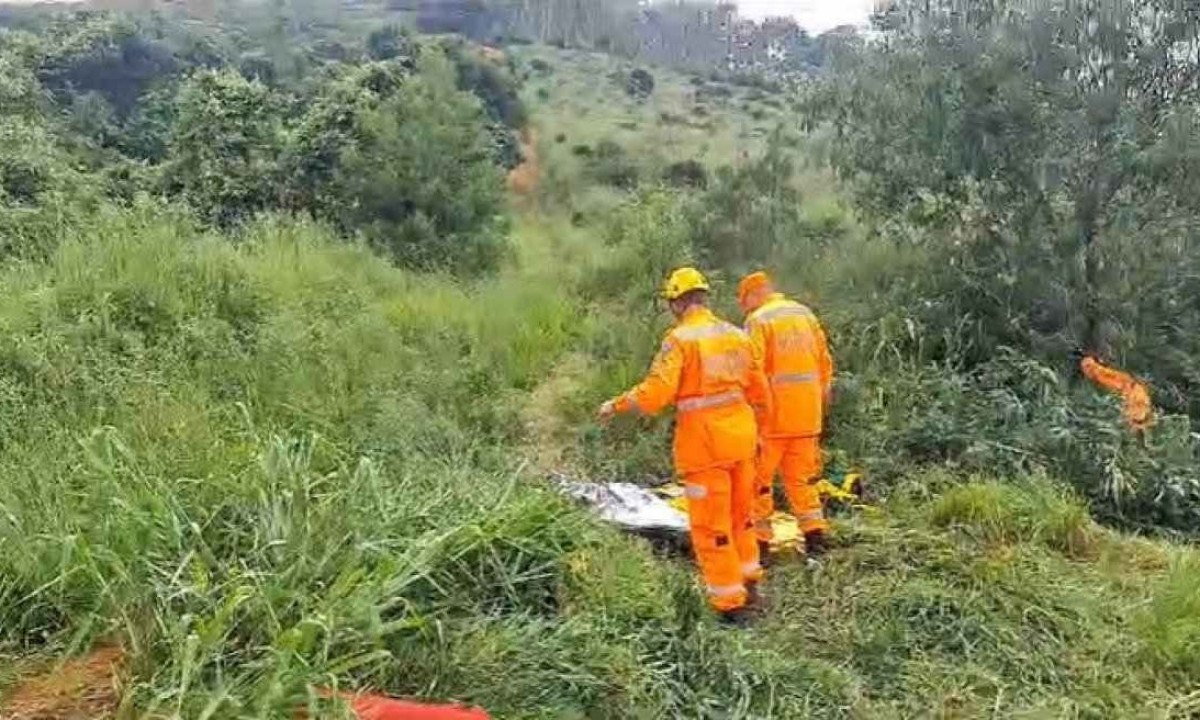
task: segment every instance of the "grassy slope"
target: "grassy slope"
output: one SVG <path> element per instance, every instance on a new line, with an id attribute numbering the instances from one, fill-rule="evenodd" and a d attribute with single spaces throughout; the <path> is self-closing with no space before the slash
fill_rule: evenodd
<path id="1" fill-rule="evenodd" d="M 584 179 L 559 131 L 595 139 L 621 133 L 652 166 L 663 136 L 677 136 L 681 156 L 706 144 L 717 162 L 736 144 L 734 109 L 725 130 L 658 128 L 662 113 L 685 114 L 683 81 L 657 72 L 663 91 L 652 108 L 628 105 L 602 75 L 607 59 L 558 59 L 546 103 L 533 99 L 544 165 L 542 204 L 518 218 L 518 262 L 495 279 L 468 284 L 396 271 L 364 251 L 335 244 L 318 228 L 285 222 L 260 224 L 234 245 L 149 209 L 111 214 L 78 233 L 46 264 L 0 271 L 0 438 L 0 661 L 0 687 L 11 683 L 33 657 L 73 654 L 103 637 L 127 644 L 134 665 L 125 714 L 161 717 L 288 717 L 296 704 L 317 704 L 312 687 L 336 684 L 481 703 L 503 718 L 1026 716 L 1186 717 L 1198 710 L 1197 555 L 1183 548 L 1120 537 L 1094 528 L 1077 505 L 1036 480 L 1013 486 L 967 486 L 937 474 L 909 479 L 879 515 L 845 519 L 838 527 L 844 547 L 819 575 L 786 565 L 771 577 L 771 614 L 752 632 L 721 631 L 707 617 L 686 565 L 656 560 L 644 547 L 598 526 L 539 487 L 536 465 L 578 462 L 576 439 L 592 437 L 589 453 L 619 449 L 580 418 L 603 394 L 636 374 L 663 319 L 631 317 L 587 289 L 590 278 L 622 255 L 596 241 L 622 197 Z M 635 459 L 601 458 L 613 471 L 653 467 L 663 455 L 662 427 L 626 425 L 610 431 L 637 439 Z M 570 201 L 606 208 L 572 224 Z M 594 116 L 570 117 L 585 93 L 595 93 Z"/>
<path id="2" fill-rule="evenodd" d="M 1200 594 L 1186 589 L 1200 582 L 1197 553 L 1182 547 L 1124 537 L 1093 525 L 1081 503 L 1058 494 L 1045 479 L 979 479 L 963 488 L 961 479 L 938 475 L 908 479 L 878 515 L 844 517 L 838 527 L 843 547 L 817 575 L 788 563 L 773 573 L 770 618 L 753 632 L 753 641 L 786 657 L 807 657 L 822 689 L 800 705 L 775 708 L 781 716 L 843 710 L 857 716 L 1187 717 L 1200 710 L 1200 626 L 1194 617 Z M 595 55 L 541 54 L 557 71 L 530 84 L 545 159 L 569 180 L 586 185 L 579 162 L 567 149 L 576 140 L 617 139 L 654 172 L 662 159 L 700 158 L 711 167 L 759 150 L 778 113 L 747 98 L 745 88 L 711 107 L 709 125 L 681 126 L 670 118 L 687 117 L 695 86 L 668 71 L 654 70 L 660 88 L 646 105 L 628 101 L 610 76 L 631 66 Z M 600 356 L 571 363 L 579 372 L 571 387 L 617 387 L 631 375 L 627 361 Z M 789 281 L 819 288 L 831 314 L 838 314 L 837 279 L 817 277 L 831 268 L 844 279 L 859 271 L 845 252 Z M 812 171 L 802 180 L 807 214 L 822 217 L 841 212 L 823 176 Z M 567 397 L 561 405 L 578 422 L 582 405 Z M 589 451 L 626 448 L 619 443 L 587 445 Z M 561 144 L 547 141 L 556 131 L 570 138 Z M 751 121 L 746 111 L 765 112 L 765 119 Z M 574 190 L 575 199 L 596 189 Z M 629 468 L 615 459 L 608 467 Z M 654 445 L 662 453 L 661 434 Z"/>

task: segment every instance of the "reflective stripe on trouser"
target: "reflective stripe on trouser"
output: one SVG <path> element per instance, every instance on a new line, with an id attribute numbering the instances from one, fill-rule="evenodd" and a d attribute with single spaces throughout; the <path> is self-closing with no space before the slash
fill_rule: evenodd
<path id="1" fill-rule="evenodd" d="M 706 409 L 726 406 L 745 401 L 745 395 L 738 389 L 726 392 L 710 395 L 686 398 L 679 400 L 676 404 L 676 413 L 686 413 Z"/>
<path id="2" fill-rule="evenodd" d="M 819 375 L 815 372 L 807 372 L 805 373 L 788 373 L 775 375 L 770 378 L 770 381 L 773 386 L 785 385 L 808 384 L 819 382 Z"/>
<path id="3" fill-rule="evenodd" d="M 687 497 L 693 549 L 708 592 L 710 603 L 718 612 L 744 607 L 747 597 L 744 583 L 761 579 L 762 575 L 751 518 L 754 484 L 754 464 L 749 460 L 733 466 L 700 471 L 686 476 Z M 702 493 L 691 488 L 704 488 Z"/>
<path id="4" fill-rule="evenodd" d="M 772 491 L 774 477 L 778 471 L 782 471 L 784 488 L 792 511 L 796 518 L 802 533 L 828 530 L 828 523 L 824 516 L 820 496 L 815 485 L 823 472 L 819 437 L 800 437 L 796 438 L 769 438 L 764 440 L 758 463 L 754 512 L 755 530 L 758 541 L 770 542 L 773 536 L 769 520 L 775 509 Z"/>

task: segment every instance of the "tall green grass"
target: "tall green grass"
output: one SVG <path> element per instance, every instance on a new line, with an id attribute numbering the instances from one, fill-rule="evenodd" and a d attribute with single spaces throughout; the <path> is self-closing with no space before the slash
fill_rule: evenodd
<path id="1" fill-rule="evenodd" d="M 1196 552 L 1161 540 L 1138 540 L 1094 525 L 1081 500 L 1046 473 L 1094 461 L 1088 446 L 1020 421 L 1032 398 L 1051 394 L 1041 370 L 968 379 L 928 363 L 920 329 L 901 306 L 862 327 L 863 309 L 892 301 L 875 280 L 887 268 L 919 272 L 922 257 L 862 233 L 816 176 L 799 178 L 803 235 L 777 256 L 787 286 L 827 317 L 846 370 L 833 447 L 876 470 L 887 498 L 877 513 L 838 517 L 835 553 L 818 572 L 786 560 L 771 571 L 765 616 L 752 631 L 716 627 L 689 567 L 605 528 L 543 487 L 531 465 L 527 413 L 544 411 L 571 467 L 601 479 L 669 473 L 668 422 L 628 420 L 603 429 L 590 422 L 595 405 L 642 373 L 668 320 L 652 298 L 665 267 L 693 256 L 680 192 L 594 193 L 594 213 L 579 219 L 574 201 L 596 189 L 568 166 L 570 202 L 517 218 L 514 262 L 492 279 L 473 281 L 404 272 L 313 224 L 264 218 L 233 237 L 205 233 L 180 213 L 153 203 L 102 209 L 86 224 L 62 223 L 48 253 L 0 268 L 0 692 L 17 678 L 21 658 L 72 654 L 104 640 L 126 643 L 132 660 L 126 717 L 289 718 L 298 707 L 331 717 L 318 689 L 334 686 L 479 703 L 500 718 L 1188 717 L 1197 711 Z M 1067 452 L 1055 468 L 1029 461 L 1010 436 Z M 721 308 L 729 315 L 731 275 L 717 274 Z M 539 395 L 562 372 L 575 373 L 557 394 Z M 668 77 L 664 108 L 687 95 Z M 565 90 L 587 77 L 581 65 Z"/>
<path id="2" fill-rule="evenodd" d="M 864 689 L 867 698 L 859 707 L 865 717 L 1188 717 L 1188 698 L 1197 681 L 1196 668 L 1175 664 L 1186 655 L 1189 640 L 1182 582 L 1197 582 L 1194 566 L 1161 575 L 1171 550 L 1159 545 L 1142 545 L 1090 525 L 1083 504 L 1066 497 L 1046 479 L 1015 482 L 980 479 L 967 487 L 945 473 L 913 476 L 895 491 L 881 514 L 840 522 L 837 527 L 840 547 L 816 575 L 790 565 L 776 571 L 772 589 L 776 611 L 763 633 L 774 636 L 786 651 L 842 664 Z"/>
<path id="3" fill-rule="evenodd" d="M 518 415 L 525 396 L 581 331 L 580 308 L 565 287 L 523 282 L 521 271 L 473 284 L 397 271 L 364 249 L 337 242 L 318 226 L 268 219 L 246 229 L 236 243 L 200 232 L 183 217 L 149 205 L 100 215 L 45 262 L 13 266 L 0 273 L 4 420 L 0 492 L 0 651 L 9 657 L 77 652 L 104 638 L 127 644 L 132 656 L 131 713 L 186 717 L 288 717 L 297 706 L 318 703 L 318 686 L 377 687 L 387 692 L 479 702 L 503 717 L 692 717 L 708 708 L 736 707 L 759 716 L 787 712 L 779 695 L 796 689 L 795 663 L 755 646 L 727 643 L 708 619 L 687 569 L 654 561 L 646 549 L 599 527 L 523 472 Z M 837 707 L 840 688 L 814 676 L 802 687 Z"/>
<path id="4" fill-rule="evenodd" d="M 1066 383 L 1052 369 L 1005 352 L 971 373 L 941 359 L 969 352 L 976 340 L 970 318 L 938 324 L 953 307 L 937 299 L 931 255 L 919 245 L 868 232 L 838 199 L 836 188 L 820 168 L 801 167 L 792 180 L 791 234 L 774 244 L 766 261 L 789 292 L 814 306 L 827 324 L 840 365 L 839 398 L 827 444 L 837 464 L 865 469 L 882 502 L 876 513 L 842 516 L 834 529 L 839 547 L 819 572 L 785 561 L 770 572 L 767 617 L 744 641 L 794 661 L 803 685 L 784 689 L 771 717 L 1188 717 L 1195 707 L 1194 629 L 1186 589 L 1200 581 L 1191 565 L 1171 557 L 1194 558 L 1194 551 L 1162 541 L 1137 540 L 1097 525 L 1091 513 L 1119 525 L 1145 509 L 1163 483 L 1137 462 L 1157 463 L 1164 480 L 1193 461 L 1185 448 L 1168 464 L 1132 447 L 1119 426 L 1118 411 L 1107 399 Z M 603 217 L 585 211 L 575 229 L 592 232 L 597 245 L 580 285 L 595 317 L 580 343 L 586 359 L 570 366 L 578 373 L 557 403 L 564 454 L 570 464 L 595 477 L 629 480 L 669 476 L 668 420 L 621 419 L 602 430 L 589 421 L 596 403 L 640 378 L 669 319 L 653 301 L 653 290 L 666 267 L 695 259 L 695 193 L 661 189 L 648 171 L 639 190 L 614 200 L 605 189 Z M 571 100 L 583 62 L 568 61 L 538 111 L 554 117 Z M 732 299 L 737 267 L 712 267 L 717 308 L 730 319 L 738 318 Z M 600 118 L 577 120 L 594 132 L 642 117 L 610 97 Z M 761 219 L 763 199 L 751 196 L 742 206 L 747 228 Z M 1142 476 L 1132 492 L 1114 498 L 1111 477 Z M 803 689 L 811 677 L 838 691 L 833 701 Z M 581 169 L 568 164 L 562 181 L 592 188 Z M 1150 453 L 1175 446 L 1174 434 L 1163 431 Z M 579 212 L 580 205 L 545 203 L 550 212 Z M 809 152 L 808 139 L 787 151 Z M 574 185 L 565 194 L 578 201 L 582 192 Z"/>

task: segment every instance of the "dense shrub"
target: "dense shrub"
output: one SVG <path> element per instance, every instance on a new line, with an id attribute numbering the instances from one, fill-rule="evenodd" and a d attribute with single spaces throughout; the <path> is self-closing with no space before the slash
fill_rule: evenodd
<path id="1" fill-rule="evenodd" d="M 737 168 L 720 168 L 708 186 L 708 190 L 696 203 L 694 213 L 694 243 L 707 262 L 717 267 L 738 270 L 761 267 L 795 242 L 797 230 L 803 222 L 803 212 L 798 189 L 793 185 L 794 166 L 790 155 L 774 147 L 750 163 Z"/>
<path id="2" fill-rule="evenodd" d="M 585 155 L 588 159 L 587 169 L 590 175 L 596 182 L 624 189 L 632 189 L 639 180 L 640 170 L 621 145 L 613 140 L 606 139 L 597 143 L 593 151 Z"/>
<path id="3" fill-rule="evenodd" d="M 362 140 L 343 151 L 332 185 L 341 201 L 332 214 L 344 228 L 357 229 L 372 243 L 403 263 L 419 267 L 455 269 L 472 272 L 494 268 L 504 247 L 503 178 L 492 158 L 486 134 L 481 129 L 478 107 L 448 84 L 444 68 L 429 67 L 424 74 L 404 84 L 397 94 L 361 116 Z"/>
<path id="4" fill-rule="evenodd" d="M 170 45 L 146 35 L 132 18 L 74 15 L 60 18 L 47 30 L 48 37 L 37 63 L 39 79 L 47 89 L 65 99 L 75 94 L 97 93 L 122 116 L 132 111 L 143 93 L 154 83 L 178 70 L 181 64 Z"/>
<path id="5" fill-rule="evenodd" d="M 526 110 L 518 95 L 518 85 L 510 69 L 459 44 L 450 44 L 446 51 L 457 69 L 458 88 L 471 93 L 479 98 L 489 119 L 488 128 L 498 162 L 507 169 L 515 168 L 522 160 L 518 132 L 527 122 Z"/>
<path id="6" fill-rule="evenodd" d="M 338 40 L 312 45 L 313 55 L 333 60 L 318 74 L 306 58 L 246 41 L 263 30 L 252 17 L 246 35 L 208 34 L 146 19 L 118 18 L 99 13 L 38 25 L 38 34 L 19 35 L 0 52 L 4 114 L 23 117 L 43 141 L 25 143 L 52 158 L 48 148 L 97 176 L 95 184 L 111 197 L 130 202 L 139 192 L 165 192 L 186 202 L 208 223 L 230 229 L 260 212 L 284 209 L 330 221 L 350 239 L 361 233 L 400 262 L 473 272 L 492 267 L 501 253 L 503 226 L 498 222 L 503 170 L 521 162 L 520 144 L 515 129 L 524 123 L 524 113 L 509 71 L 460 43 L 428 44 L 427 61 L 418 69 L 419 43 L 390 25 L 368 37 L 369 50 L 388 61 L 351 64 L 348 53 L 331 50 Z M 12 151 L 4 163 L 4 195 L 12 204 L 35 208 L 57 166 L 49 161 L 43 169 L 18 160 L 26 154 Z M 364 160 L 368 152 L 409 164 L 406 181 L 383 177 L 380 167 Z M 240 58 L 241 72 L 224 58 Z M 419 135 L 423 157 L 413 156 Z M 50 118 L 62 116 L 61 128 Z"/>
<path id="7" fill-rule="evenodd" d="M 921 465 L 947 465 L 969 472 L 995 472 L 1015 477 L 1032 473 L 1045 473 L 1070 483 L 1078 494 L 1088 500 L 1097 516 L 1111 523 L 1143 529 L 1156 527 L 1191 534 L 1200 522 L 1200 446 L 1189 432 L 1187 418 L 1164 416 L 1144 447 L 1123 427 L 1117 402 L 1087 386 L 1071 387 L 1056 371 L 1009 351 L 965 373 L 947 367 L 911 368 L 899 373 L 882 364 L 865 374 L 849 373 L 839 385 L 839 401 L 833 415 L 833 444 L 869 468 L 878 479 L 895 478 Z M 894 348 L 876 347 L 890 353 Z"/>
<path id="8" fill-rule="evenodd" d="M 698 161 L 689 159 L 670 164 L 664 171 L 664 180 L 673 186 L 682 188 L 687 187 L 702 189 L 708 188 L 709 174 L 704 165 Z"/>
<path id="9" fill-rule="evenodd" d="M 447 45 L 445 51 L 456 68 L 458 87 L 477 96 L 483 104 L 488 116 L 494 121 L 502 123 L 510 128 L 521 128 L 526 122 L 526 112 L 518 95 L 516 81 L 507 67 L 480 55 L 474 50 L 462 44 L 452 43 Z"/>
<path id="10" fill-rule="evenodd" d="M 1004 345 L 1029 350 L 1045 362 L 1058 363 L 1074 343 L 1105 352 L 1158 384 L 1169 407 L 1195 414 L 1194 365 L 1183 357 L 1196 357 L 1192 278 L 1195 274 L 1195 148 L 1198 89 L 1195 49 L 1200 30 L 1195 13 L 1178 4 L 1154 3 L 1147 22 L 1141 8 L 1112 2 L 1095 8 L 1051 1 L 1026 12 L 1007 2 L 965 14 L 955 2 L 899 2 L 877 42 L 846 45 L 836 69 L 809 96 L 809 119 L 829 118 L 837 130 L 832 136 L 832 160 L 854 191 L 860 208 L 880 225 L 937 247 L 939 272 L 966 303 L 961 313 L 978 320 L 979 353 L 965 360 L 977 362 Z M 1092 82 L 1098 62 L 1112 82 Z"/>
<path id="11" fill-rule="evenodd" d="M 283 163 L 286 182 L 286 207 L 298 210 L 306 210 L 326 219 L 341 209 L 344 198 L 331 190 L 343 154 L 353 149 L 365 137 L 361 126 L 364 115 L 395 95 L 410 75 L 410 70 L 402 63 L 386 62 L 347 68 L 324 84 L 315 92 L 289 135 Z"/>
<path id="12" fill-rule="evenodd" d="M 276 204 L 279 181 L 279 159 L 283 140 L 278 98 L 262 83 L 247 80 L 234 71 L 200 71 L 179 89 L 177 114 L 166 162 L 165 178 L 168 189 L 179 194 L 207 220 L 227 227 Z"/>
<path id="13" fill-rule="evenodd" d="M 403 28 L 390 24 L 371 32 L 367 39 L 367 53 L 372 60 L 383 61 L 401 58 L 413 59 L 416 54 L 415 44 Z"/>
<path id="14" fill-rule="evenodd" d="M 627 95 L 638 100 L 644 100 L 654 93 L 655 83 L 654 77 L 647 71 L 641 68 L 637 68 L 629 73 L 625 86 Z"/>

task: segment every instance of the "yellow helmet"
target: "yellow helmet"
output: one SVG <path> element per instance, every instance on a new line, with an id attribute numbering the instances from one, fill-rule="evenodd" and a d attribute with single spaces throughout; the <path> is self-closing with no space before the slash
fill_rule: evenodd
<path id="1" fill-rule="evenodd" d="M 664 284 L 661 294 L 663 298 L 669 301 L 675 300 L 688 293 L 696 290 L 709 291 L 710 287 L 706 278 L 700 271 L 693 267 L 682 267 L 672 272 Z"/>

